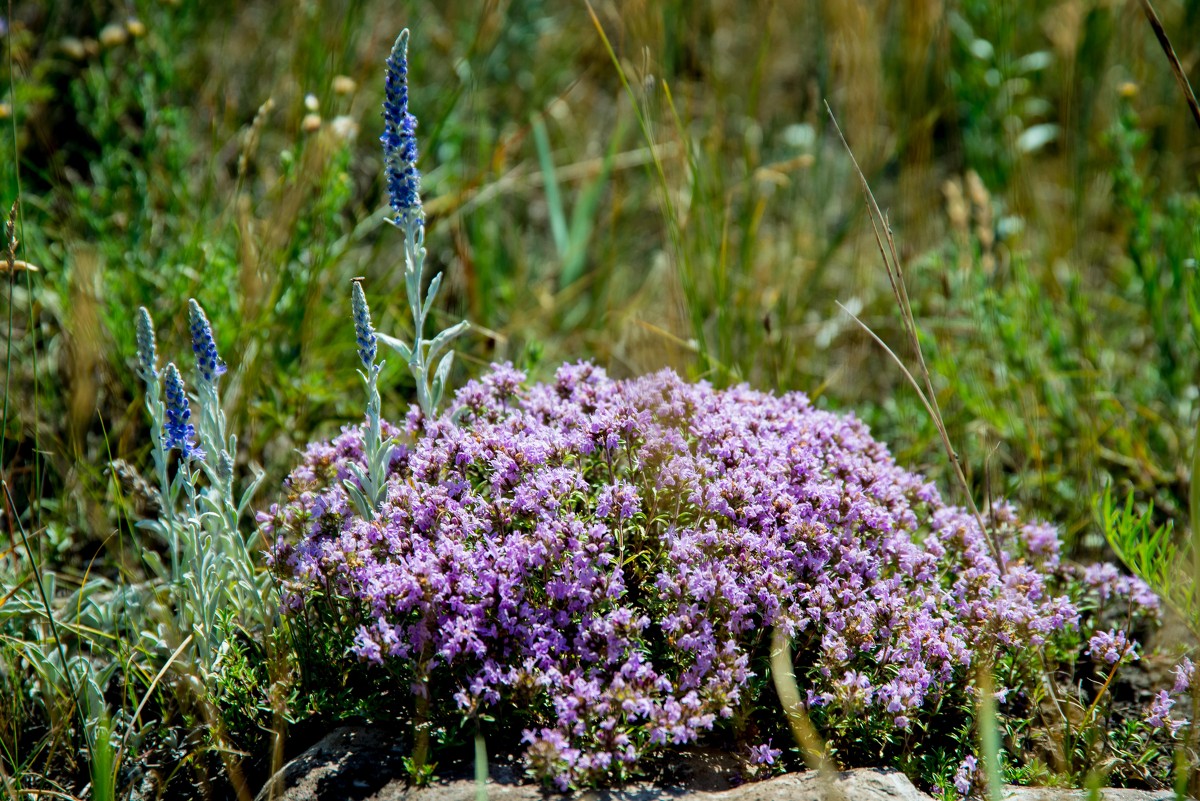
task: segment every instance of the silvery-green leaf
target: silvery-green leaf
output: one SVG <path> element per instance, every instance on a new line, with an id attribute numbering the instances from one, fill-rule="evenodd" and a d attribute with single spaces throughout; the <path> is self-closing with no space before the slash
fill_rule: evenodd
<path id="1" fill-rule="evenodd" d="M 432 383 L 431 391 L 433 396 L 432 401 L 435 409 L 440 403 L 448 377 L 455 355 L 454 351 L 449 351 L 441 360 L 436 370 Z"/>
<path id="2" fill-rule="evenodd" d="M 1026 153 L 1038 150 L 1057 138 L 1059 133 L 1059 127 L 1052 123 L 1044 123 L 1031 126 L 1020 134 L 1017 139 L 1016 146 L 1019 151 Z"/>
<path id="3" fill-rule="evenodd" d="M 257 594 L 256 589 L 252 584 L 244 580 L 239 580 L 237 585 L 249 598 Z"/>
<path id="4" fill-rule="evenodd" d="M 383 487 L 386 483 L 386 471 L 396 447 L 393 441 L 389 440 L 384 442 L 377 452 L 373 456 L 370 467 L 371 475 L 379 477 L 379 487 Z"/>
<path id="5" fill-rule="evenodd" d="M 262 538 L 261 529 L 256 526 L 245 539 L 245 549 L 249 552 L 255 550 Z"/>
<path id="6" fill-rule="evenodd" d="M 386 334 L 376 332 L 376 336 L 378 341 L 397 351 L 406 363 L 410 361 L 412 356 L 412 350 L 406 343 L 401 340 Z"/>
<path id="7" fill-rule="evenodd" d="M 406 292 L 414 318 L 419 322 L 420 318 L 419 292 L 420 270 L 415 268 L 410 259 L 406 267 L 405 279 L 406 281 Z"/>
<path id="8" fill-rule="evenodd" d="M 142 552 L 142 557 L 144 561 L 150 568 L 153 574 L 161 579 L 165 579 L 168 575 L 168 571 L 162 560 L 161 556 L 155 551 L 147 549 Z"/>
<path id="9" fill-rule="evenodd" d="M 1039 71 L 1048 68 L 1053 62 L 1053 54 L 1049 51 L 1044 50 L 1030 53 L 1017 60 L 1013 65 L 1017 73 L 1027 73 Z"/>
<path id="10" fill-rule="evenodd" d="M 426 355 L 426 363 L 431 365 L 440 352 L 455 338 L 469 330 L 470 326 L 468 321 L 464 320 L 444 330 L 438 334 L 430 341 L 428 351 Z"/>
<path id="11" fill-rule="evenodd" d="M 248 507 L 258 489 L 265 477 L 265 472 L 257 464 L 252 464 L 251 469 L 253 473 L 253 477 L 243 491 L 237 506 L 237 516 L 240 518 Z"/>
<path id="12" fill-rule="evenodd" d="M 362 518 L 369 521 L 374 519 L 374 510 L 358 486 L 347 480 L 344 484 L 352 503 Z"/>
<path id="13" fill-rule="evenodd" d="M 214 484 L 219 482 L 219 477 L 216 470 L 215 460 L 207 457 L 214 454 L 213 442 L 208 437 L 200 437 L 200 446 L 206 453 L 206 459 L 199 463 L 201 471 L 207 478 L 209 482 Z"/>
<path id="14" fill-rule="evenodd" d="M 422 308 L 422 317 L 427 316 L 432 306 L 434 300 L 440 288 L 443 275 L 440 271 L 433 277 L 427 290 L 426 296 Z"/>
<path id="15" fill-rule="evenodd" d="M 357 480 L 359 485 L 364 487 L 370 483 L 368 477 L 357 463 L 351 462 L 347 462 L 346 467 Z M 351 484 L 348 481 L 344 483 Z"/>
<path id="16" fill-rule="evenodd" d="M 441 360 L 435 372 L 434 381 L 439 382 L 444 385 L 449 373 L 455 357 L 455 353 L 451 351 Z"/>
<path id="17" fill-rule="evenodd" d="M 219 513 L 221 509 L 221 505 L 219 499 L 213 498 L 206 492 L 200 495 L 198 499 L 206 508 L 205 514 L 214 513 L 212 514 Z"/>
<path id="18" fill-rule="evenodd" d="M 150 532 L 166 540 L 167 536 L 167 529 L 162 520 L 156 519 L 145 519 L 134 522 L 134 528 Z M 164 510 L 163 515 L 168 514 Z"/>

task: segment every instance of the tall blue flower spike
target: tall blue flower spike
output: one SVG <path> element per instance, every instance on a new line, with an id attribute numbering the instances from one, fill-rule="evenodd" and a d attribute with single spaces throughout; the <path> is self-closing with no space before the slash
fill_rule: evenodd
<path id="1" fill-rule="evenodd" d="M 148 310 L 144 307 L 139 307 L 136 325 L 136 336 L 139 373 L 147 385 L 157 381 L 159 376 L 157 368 L 157 349 L 153 323 Z"/>
<path id="2" fill-rule="evenodd" d="M 423 216 L 420 195 L 420 173 L 416 166 L 418 151 L 415 133 L 417 121 L 408 108 L 408 70 L 407 49 L 410 32 L 406 29 L 400 33 L 386 62 L 385 97 L 383 107 L 384 131 L 380 139 L 383 146 L 386 180 L 391 206 L 396 215 L 394 223 L 403 229 L 409 220 Z"/>
<path id="3" fill-rule="evenodd" d="M 204 468 L 214 487 L 218 487 L 224 503 L 224 512 L 230 529 L 236 529 L 237 518 L 233 503 L 231 477 L 221 474 L 218 468 L 222 455 L 229 458 L 236 452 L 236 437 L 226 437 L 225 418 L 218 391 L 218 378 L 227 371 L 226 363 L 219 356 L 214 339 L 212 327 L 203 309 L 195 299 L 189 299 L 189 326 L 198 379 L 196 388 L 197 412 L 196 433 L 203 453 L 212 454 L 213 460 L 205 461 Z"/>
<path id="4" fill-rule="evenodd" d="M 214 340 L 211 326 L 203 310 L 195 299 L 189 299 L 189 327 L 199 375 L 202 381 L 211 384 L 221 375 L 226 372 L 226 365 L 219 357 Z"/>
<path id="5" fill-rule="evenodd" d="M 181 375 L 173 362 L 167 365 L 165 372 L 165 395 L 166 419 L 163 427 L 164 445 L 167 450 L 177 447 L 184 458 L 194 458 L 202 460 L 204 456 L 203 450 L 196 445 L 196 429 L 189 421 L 191 416 L 189 403 Z"/>
<path id="6" fill-rule="evenodd" d="M 359 282 L 354 281 L 352 291 L 352 307 L 359 357 L 365 369 L 370 370 L 374 363 L 377 353 L 377 339 L 372 324 L 370 314 L 365 295 Z"/>
<path id="7" fill-rule="evenodd" d="M 454 351 L 448 351 L 436 361 L 453 339 L 468 330 L 469 324 L 463 320 L 428 340 L 424 338 L 425 322 L 441 284 L 441 273 L 433 276 L 423 297 L 421 287 L 426 252 L 424 246 L 425 226 L 420 194 L 420 174 L 416 166 L 418 150 L 415 134 L 417 120 L 409 111 L 408 70 L 409 30 L 400 33 L 386 62 L 385 99 L 383 106 L 384 130 L 382 137 L 385 174 L 390 205 L 395 216 L 390 221 L 405 234 L 405 289 L 414 324 L 414 337 L 411 345 L 393 337 L 376 332 L 377 339 L 400 353 L 415 379 L 418 404 L 427 420 L 436 416 L 453 361 Z"/>
<path id="8" fill-rule="evenodd" d="M 387 474 L 394 448 L 392 440 L 383 440 L 381 422 L 381 401 L 378 389 L 378 378 L 384 363 L 375 361 L 377 354 L 377 336 L 373 329 L 368 305 L 361 284 L 355 279 L 352 288 L 352 306 L 358 356 L 365 370 L 361 372 L 367 391 L 367 405 L 366 409 L 367 429 L 364 435 L 365 470 L 355 463 L 350 469 L 354 480 L 347 479 L 344 483 L 351 500 L 360 514 L 367 519 L 373 519 L 385 495 Z"/>
<path id="9" fill-rule="evenodd" d="M 243 624 L 253 623 L 269 631 L 276 613 L 267 576 L 258 574 L 254 557 L 256 536 L 242 537 L 238 522 L 265 473 L 251 464 L 254 475 L 236 502 L 234 496 L 236 436 L 225 437 L 225 419 L 220 403 L 217 380 L 226 370 L 215 345 L 211 324 L 195 299 L 189 304 L 189 329 L 196 361 L 196 396 L 190 400 L 177 364 L 169 362 L 160 375 L 153 321 L 145 307 L 138 310 L 136 328 L 138 373 L 146 384 L 145 404 L 151 420 L 152 453 L 160 484 L 161 514 L 147 526 L 164 536 L 170 560 L 169 568 L 155 556 L 146 562 L 166 583 L 165 588 L 185 630 L 191 630 L 192 650 L 189 657 L 205 682 L 213 681 L 228 632 L 217 616 L 222 609 L 235 610 Z M 168 468 L 172 448 L 181 452 L 173 479 Z"/>

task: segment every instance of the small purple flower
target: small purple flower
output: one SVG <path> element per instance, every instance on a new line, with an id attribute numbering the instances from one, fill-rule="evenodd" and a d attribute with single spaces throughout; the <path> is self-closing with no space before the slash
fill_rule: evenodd
<path id="1" fill-rule="evenodd" d="M 384 132 L 380 138 L 383 146 L 387 187 L 391 206 L 396 214 L 396 223 L 403 223 L 411 217 L 421 215 L 420 174 L 416 167 L 418 153 L 415 132 L 418 120 L 409 112 L 407 47 L 410 32 L 406 29 L 400 33 L 386 62 L 385 99 L 383 106 Z"/>
<path id="2" fill-rule="evenodd" d="M 1084 567 L 1082 576 L 1084 583 L 1095 590 L 1101 604 L 1105 604 L 1111 600 L 1128 602 L 1135 611 L 1157 616 L 1161 607 L 1161 602 L 1151 588 L 1139 578 L 1121 573 L 1117 567 L 1110 563 L 1098 563 Z"/>
<path id="3" fill-rule="evenodd" d="M 1170 736 L 1174 736 L 1178 730 L 1183 725 L 1184 721 L 1170 718 L 1170 713 L 1175 703 L 1166 690 L 1162 690 L 1156 696 L 1150 707 L 1146 720 L 1147 724 L 1156 730 L 1161 729 L 1166 730 Z"/>
<path id="4" fill-rule="evenodd" d="M 968 755 L 962 762 L 957 770 L 953 781 L 954 787 L 960 796 L 966 797 L 970 792 L 978 773 L 978 765 L 976 757 L 972 755 Z"/>
<path id="5" fill-rule="evenodd" d="M 1060 542 L 1057 529 L 1052 526 L 1042 523 L 1025 525 L 1021 530 L 1023 541 L 1031 556 L 1040 561 L 1048 567 L 1056 567 L 1059 563 Z"/>
<path id="6" fill-rule="evenodd" d="M 195 299 L 189 299 L 189 325 L 193 351 L 195 355 L 198 373 L 203 382 L 211 384 L 227 370 L 225 363 L 219 357 L 215 343 L 211 326 L 203 310 Z"/>
<path id="7" fill-rule="evenodd" d="M 765 766 L 774 765 L 776 761 L 782 754 L 782 750 L 778 749 L 772 748 L 770 742 L 751 746 L 749 760 L 752 765 L 761 766 Z"/>
<path id="8" fill-rule="evenodd" d="M 359 358 L 365 368 L 370 371 L 377 354 L 377 338 L 373 329 L 369 308 L 360 282 L 354 281 L 352 287 L 352 310 Z"/>
<path id="9" fill-rule="evenodd" d="M 1192 661 L 1188 657 L 1184 657 L 1182 660 L 1173 670 L 1175 674 L 1175 680 L 1171 692 L 1175 695 L 1179 695 L 1188 691 L 1191 687 L 1192 682 L 1195 675 L 1195 667 Z"/>
<path id="10" fill-rule="evenodd" d="M 195 444 L 196 434 L 194 426 L 189 422 L 191 414 L 188 400 L 182 379 L 174 362 L 168 364 L 165 370 L 165 406 L 166 418 L 163 432 L 165 449 L 178 448 L 184 458 L 204 459 L 204 452 Z"/>
<path id="11" fill-rule="evenodd" d="M 862 673 L 851 670 L 846 672 L 841 679 L 836 682 L 838 694 L 846 705 L 852 707 L 858 705 L 870 703 L 874 695 L 874 689 L 869 678 Z M 894 711 L 899 711 L 901 707 L 899 701 L 894 699 L 896 704 Z"/>
<path id="12" fill-rule="evenodd" d="M 1097 633 L 1090 638 L 1087 653 L 1095 659 L 1102 660 L 1111 666 L 1128 657 L 1135 661 L 1138 657 L 1125 632 L 1117 630 L 1110 630 Z"/>

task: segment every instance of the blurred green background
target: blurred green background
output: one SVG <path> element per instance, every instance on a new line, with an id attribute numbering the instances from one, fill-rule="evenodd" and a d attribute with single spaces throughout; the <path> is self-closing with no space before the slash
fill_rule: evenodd
<path id="1" fill-rule="evenodd" d="M 1092 495 L 1109 481 L 1182 521 L 1198 392 L 1197 167 L 1200 137 L 1138 3 L 1089 0 L 1050 2 L 803 0 L 596 0 L 594 21 L 584 2 L 441 2 L 168 0 L 11 2 L 3 40 L 0 182 L 5 208 L 20 196 L 18 257 L 41 268 L 12 275 L 0 299 L 5 414 L 0 457 L 18 507 L 5 509 L 4 538 L 16 514 L 68 574 L 98 555 L 101 570 L 122 522 L 106 464 L 119 457 L 145 469 L 150 448 L 135 369 L 133 314 L 139 304 L 151 309 L 164 358 L 189 362 L 184 305 L 192 295 L 206 307 L 230 370 L 225 395 L 231 430 L 241 432 L 244 461 L 268 468 L 267 503 L 306 441 L 327 436 L 363 413 L 349 306 L 349 278 L 361 275 L 380 330 L 405 334 L 400 234 L 385 223 L 379 145 L 383 63 L 397 30 L 411 27 L 412 110 L 419 118 L 431 268 L 447 275 L 435 326 L 466 316 L 477 328 L 461 342 L 456 385 L 492 360 L 511 360 L 542 377 L 564 360 L 592 359 L 620 377 L 669 366 L 693 378 L 811 394 L 823 405 L 861 415 L 902 461 L 952 487 L 935 429 L 896 366 L 836 304 L 842 302 L 911 361 L 851 163 L 825 111 L 828 102 L 892 223 L 947 426 L 978 497 L 1007 497 L 1061 526 L 1074 556 L 1098 554 Z M 1200 3 L 1159 2 L 1158 11 L 1189 73 L 1200 55 Z M 393 357 L 385 372 L 384 415 L 401 418 L 414 394 L 406 369 Z"/>

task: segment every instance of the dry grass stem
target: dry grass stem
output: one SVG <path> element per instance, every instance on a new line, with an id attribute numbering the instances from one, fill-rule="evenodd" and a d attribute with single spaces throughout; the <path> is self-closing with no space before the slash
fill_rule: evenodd
<path id="1" fill-rule="evenodd" d="M 870 186 L 833 114 L 832 109 L 826 104 L 827 111 L 838 135 L 848 154 L 861 185 L 867 205 L 875 239 L 894 296 L 901 314 L 902 323 L 917 361 L 920 374 L 924 384 L 924 391 L 896 354 L 889 348 L 885 348 L 890 356 L 901 368 L 916 391 L 922 403 L 929 412 L 969 508 L 986 537 L 1001 576 L 1006 572 L 1003 553 L 993 528 L 986 525 L 977 505 L 958 456 L 950 440 L 919 340 L 918 330 L 905 284 L 901 263 L 888 220 L 878 205 Z M 859 325 L 870 332 L 863 322 L 855 318 Z M 882 340 L 872 332 L 872 337 L 882 345 Z"/>

